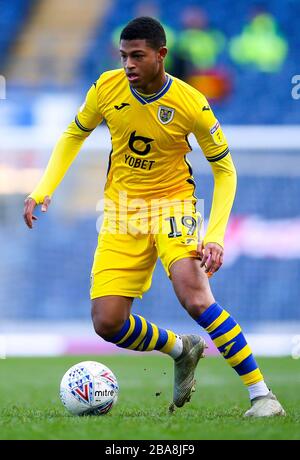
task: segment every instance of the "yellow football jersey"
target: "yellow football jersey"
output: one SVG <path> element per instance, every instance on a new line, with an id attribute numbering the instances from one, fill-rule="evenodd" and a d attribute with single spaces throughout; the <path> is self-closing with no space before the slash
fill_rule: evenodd
<path id="1" fill-rule="evenodd" d="M 204 153 L 209 161 L 219 160 L 228 154 L 228 146 L 220 126 L 204 96 L 196 90 L 180 80 L 169 75 L 160 91 L 151 97 L 143 96 L 130 86 L 123 69 L 104 72 L 89 91 L 85 102 L 75 120 L 80 129 L 91 130 L 105 118 L 111 135 L 112 147 L 109 162 L 105 196 L 114 201 L 118 201 L 119 191 L 126 191 L 129 198 L 141 198 L 148 200 L 154 197 L 169 197 L 179 192 L 181 197 L 193 195 L 194 185 L 191 167 L 185 156 L 192 150 L 187 138 L 190 133 L 194 133 Z"/>
<path id="2" fill-rule="evenodd" d="M 109 160 L 105 193 L 106 204 L 111 201 L 119 205 L 125 191 L 127 199 L 143 199 L 147 207 L 153 199 L 184 200 L 197 201 L 193 194 L 195 186 L 191 167 L 186 157 L 191 150 L 188 140 L 189 133 L 194 134 L 204 154 L 211 165 L 215 183 L 212 206 L 207 231 L 203 242 L 216 242 L 223 247 L 225 230 L 235 194 L 236 182 L 236 173 L 223 132 L 205 97 L 195 89 L 182 81 L 167 74 L 165 83 L 159 92 L 153 95 L 142 95 L 130 86 L 123 68 L 103 73 L 88 91 L 86 99 L 75 117 L 56 144 L 44 174 L 37 186 L 30 195 L 38 204 L 42 203 L 46 195 L 51 196 L 59 184 L 78 153 L 84 141 L 96 127 L 105 119 L 112 137 L 112 149 Z"/>

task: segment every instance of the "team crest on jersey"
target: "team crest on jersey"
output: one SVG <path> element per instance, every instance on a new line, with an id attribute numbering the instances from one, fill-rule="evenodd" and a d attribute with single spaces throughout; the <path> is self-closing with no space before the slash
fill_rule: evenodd
<path id="1" fill-rule="evenodd" d="M 167 124 L 171 122 L 173 119 L 175 111 L 175 109 L 169 107 L 163 106 L 159 106 L 158 111 L 158 117 L 159 121 L 163 124 Z"/>

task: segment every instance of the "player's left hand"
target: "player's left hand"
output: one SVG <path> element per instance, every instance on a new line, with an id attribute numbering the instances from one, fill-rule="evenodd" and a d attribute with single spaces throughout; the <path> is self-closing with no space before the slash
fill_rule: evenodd
<path id="1" fill-rule="evenodd" d="M 219 244 L 215 243 L 207 243 L 204 245 L 202 241 L 199 245 L 198 243 L 197 251 L 199 255 L 201 262 L 200 266 L 205 268 L 205 272 L 209 275 L 207 276 L 211 276 L 216 272 L 217 272 L 222 265 L 223 261 L 224 250 Z"/>

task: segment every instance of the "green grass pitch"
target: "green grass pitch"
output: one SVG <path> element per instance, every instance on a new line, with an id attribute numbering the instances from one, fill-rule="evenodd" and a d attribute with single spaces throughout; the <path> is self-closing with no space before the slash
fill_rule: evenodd
<path id="1" fill-rule="evenodd" d="M 170 416 L 167 409 L 172 396 L 173 364 L 171 358 L 155 354 L 132 354 L 109 356 L 74 356 L 55 358 L 9 358 L 0 362 L 0 439 L 98 439 L 113 440 L 136 439 L 155 440 L 240 439 L 300 439 L 300 361 L 289 358 L 260 358 L 258 362 L 268 383 L 279 398 L 287 412 L 288 416 L 271 419 L 243 419 L 243 413 L 248 407 L 248 395 L 239 378 L 220 357 L 209 357 L 200 361 L 197 370 L 197 387 L 190 403 Z M 66 412 L 59 399 L 59 384 L 62 376 L 71 365 L 87 359 L 101 362 L 110 367 L 117 376 L 120 386 L 119 401 L 110 413 L 104 416 L 73 417 Z"/>

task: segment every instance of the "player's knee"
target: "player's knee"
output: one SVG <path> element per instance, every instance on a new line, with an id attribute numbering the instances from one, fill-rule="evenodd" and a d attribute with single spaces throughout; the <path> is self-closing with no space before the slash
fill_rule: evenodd
<path id="1" fill-rule="evenodd" d="M 182 305 L 193 318 L 198 318 L 214 301 L 214 300 L 212 296 L 208 294 L 196 292 L 190 292 L 192 293 L 187 293 L 181 301 Z"/>
<path id="2" fill-rule="evenodd" d="M 124 321 L 119 319 L 114 318 L 102 317 L 102 315 L 96 314 L 92 314 L 92 317 L 94 329 L 97 334 L 105 340 L 108 341 L 113 337 L 120 331 L 124 324 Z"/>

